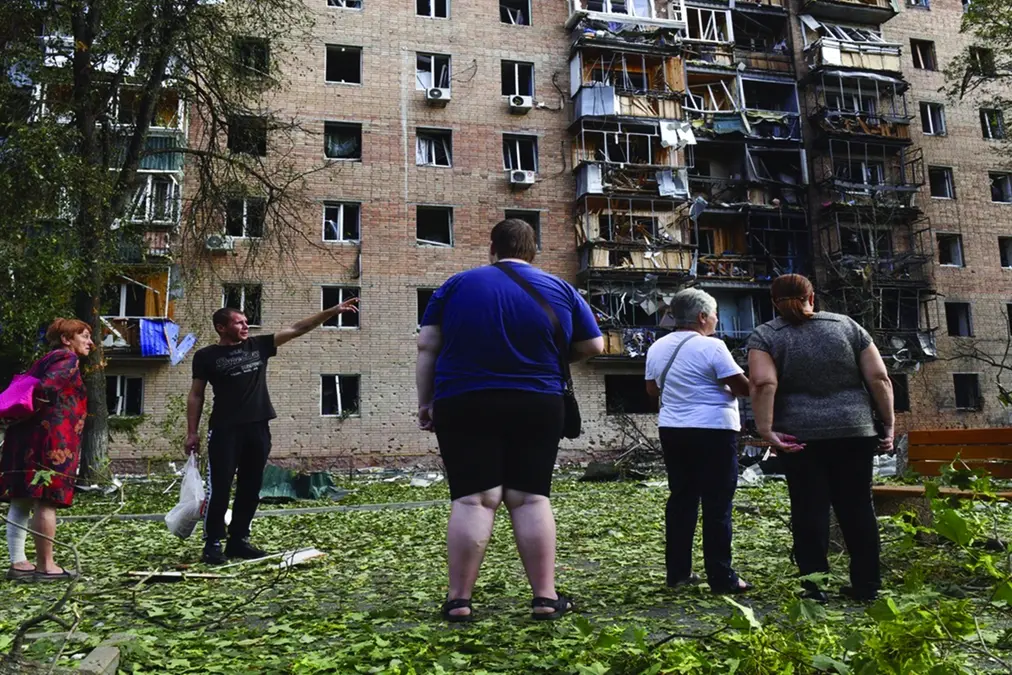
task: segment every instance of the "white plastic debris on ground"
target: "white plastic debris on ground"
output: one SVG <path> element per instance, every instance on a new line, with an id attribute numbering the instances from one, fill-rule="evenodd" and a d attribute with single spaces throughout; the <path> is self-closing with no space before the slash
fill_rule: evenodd
<path id="1" fill-rule="evenodd" d="M 745 468 L 739 476 L 738 479 L 738 487 L 759 485 L 763 480 L 764 474 L 758 463 Z"/>
<path id="2" fill-rule="evenodd" d="M 428 487 L 443 480 L 442 474 L 438 473 L 427 473 L 412 477 L 410 483 L 410 487 Z"/>

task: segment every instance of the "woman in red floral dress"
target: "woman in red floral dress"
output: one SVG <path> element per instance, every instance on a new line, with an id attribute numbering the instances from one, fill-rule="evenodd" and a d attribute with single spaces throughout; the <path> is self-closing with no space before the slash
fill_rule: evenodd
<path id="1" fill-rule="evenodd" d="M 0 501 L 10 502 L 7 529 L 7 543 L 12 565 L 6 574 L 8 579 L 46 581 L 72 578 L 73 574 L 55 564 L 51 539 L 55 537 L 56 509 L 71 505 L 80 456 L 81 438 L 87 413 L 87 396 L 80 370 L 79 359 L 89 354 L 93 346 L 89 324 L 73 319 L 56 319 L 47 330 L 46 339 L 52 350 L 27 371 L 41 381 L 35 390 L 37 411 L 32 417 L 15 423 L 7 429 L 0 459 Z M 35 513 L 30 529 L 45 536 L 34 536 L 37 563 L 33 566 L 26 558 L 24 549 L 30 510 Z"/>

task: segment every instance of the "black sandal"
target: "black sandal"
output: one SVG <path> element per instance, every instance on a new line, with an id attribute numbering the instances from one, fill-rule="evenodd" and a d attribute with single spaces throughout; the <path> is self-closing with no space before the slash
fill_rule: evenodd
<path id="1" fill-rule="evenodd" d="M 741 579 L 738 579 L 733 586 L 722 588 L 717 588 L 711 589 L 712 593 L 716 595 L 740 595 L 748 592 L 752 590 L 753 586 Z"/>
<path id="2" fill-rule="evenodd" d="M 566 596 L 561 593 L 557 593 L 557 599 L 553 599 L 545 597 L 534 597 L 531 604 L 532 609 L 547 607 L 553 608 L 554 611 L 541 613 L 532 611 L 532 618 L 536 620 L 555 620 L 560 618 L 565 614 L 573 610 L 574 606 L 572 599 Z"/>
<path id="3" fill-rule="evenodd" d="M 442 604 L 441 614 L 444 620 L 451 623 L 461 623 L 473 621 L 474 615 L 471 599 L 458 598 L 452 600 L 448 599 Z M 452 610 L 460 609 L 465 607 L 470 611 L 466 614 L 451 614 Z"/>

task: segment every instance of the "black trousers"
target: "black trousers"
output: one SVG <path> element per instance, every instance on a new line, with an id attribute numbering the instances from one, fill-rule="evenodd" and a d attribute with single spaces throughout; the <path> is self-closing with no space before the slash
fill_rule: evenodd
<path id="1" fill-rule="evenodd" d="M 802 576 L 829 571 L 828 555 L 830 508 L 835 512 L 850 558 L 850 577 L 853 588 L 860 592 L 873 592 L 880 588 L 880 544 L 878 527 L 871 492 L 873 459 L 878 438 L 843 438 L 806 442 L 806 448 L 796 453 L 781 453 L 782 465 L 787 479 L 791 504 L 791 518 L 794 556 Z"/>
<path id="2" fill-rule="evenodd" d="M 731 565 L 732 526 L 731 521 L 733 497 L 737 486 L 738 471 L 737 452 L 738 432 L 727 430 L 661 427 L 659 431 L 669 483 L 670 494 L 666 509 L 666 557 L 667 579 L 669 584 L 685 579 L 692 573 L 692 549 L 700 503 L 703 511 L 703 552 L 707 581 L 712 589 L 723 590 L 737 586 L 738 578 Z"/>
<path id="3" fill-rule="evenodd" d="M 212 430 L 208 440 L 208 459 L 207 502 L 204 519 L 204 541 L 222 541 L 226 532 L 224 519 L 228 506 L 233 480 L 237 477 L 235 494 L 228 534 L 231 539 L 241 539 L 249 536 L 251 522 L 258 506 L 264 471 L 271 448 L 271 436 L 268 421 L 259 422 Z"/>

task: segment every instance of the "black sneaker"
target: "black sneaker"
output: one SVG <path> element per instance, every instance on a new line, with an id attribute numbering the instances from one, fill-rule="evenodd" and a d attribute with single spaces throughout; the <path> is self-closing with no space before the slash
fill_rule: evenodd
<path id="1" fill-rule="evenodd" d="M 807 588 L 799 595 L 803 599 L 807 599 L 823 605 L 827 604 L 829 600 L 827 593 L 817 588 Z"/>
<path id="2" fill-rule="evenodd" d="M 203 563 L 211 565 L 220 565 L 227 562 L 227 558 L 222 549 L 221 541 L 207 541 L 205 543 L 201 560 Z"/>
<path id="3" fill-rule="evenodd" d="M 229 539 L 225 549 L 225 556 L 230 558 L 251 559 L 263 558 L 269 554 L 265 551 L 255 547 L 250 544 L 248 538 L 242 539 Z"/>
<path id="4" fill-rule="evenodd" d="M 878 592 L 874 589 L 857 589 L 852 586 L 844 586 L 840 588 L 840 594 L 858 603 L 869 603 L 878 599 Z"/>

